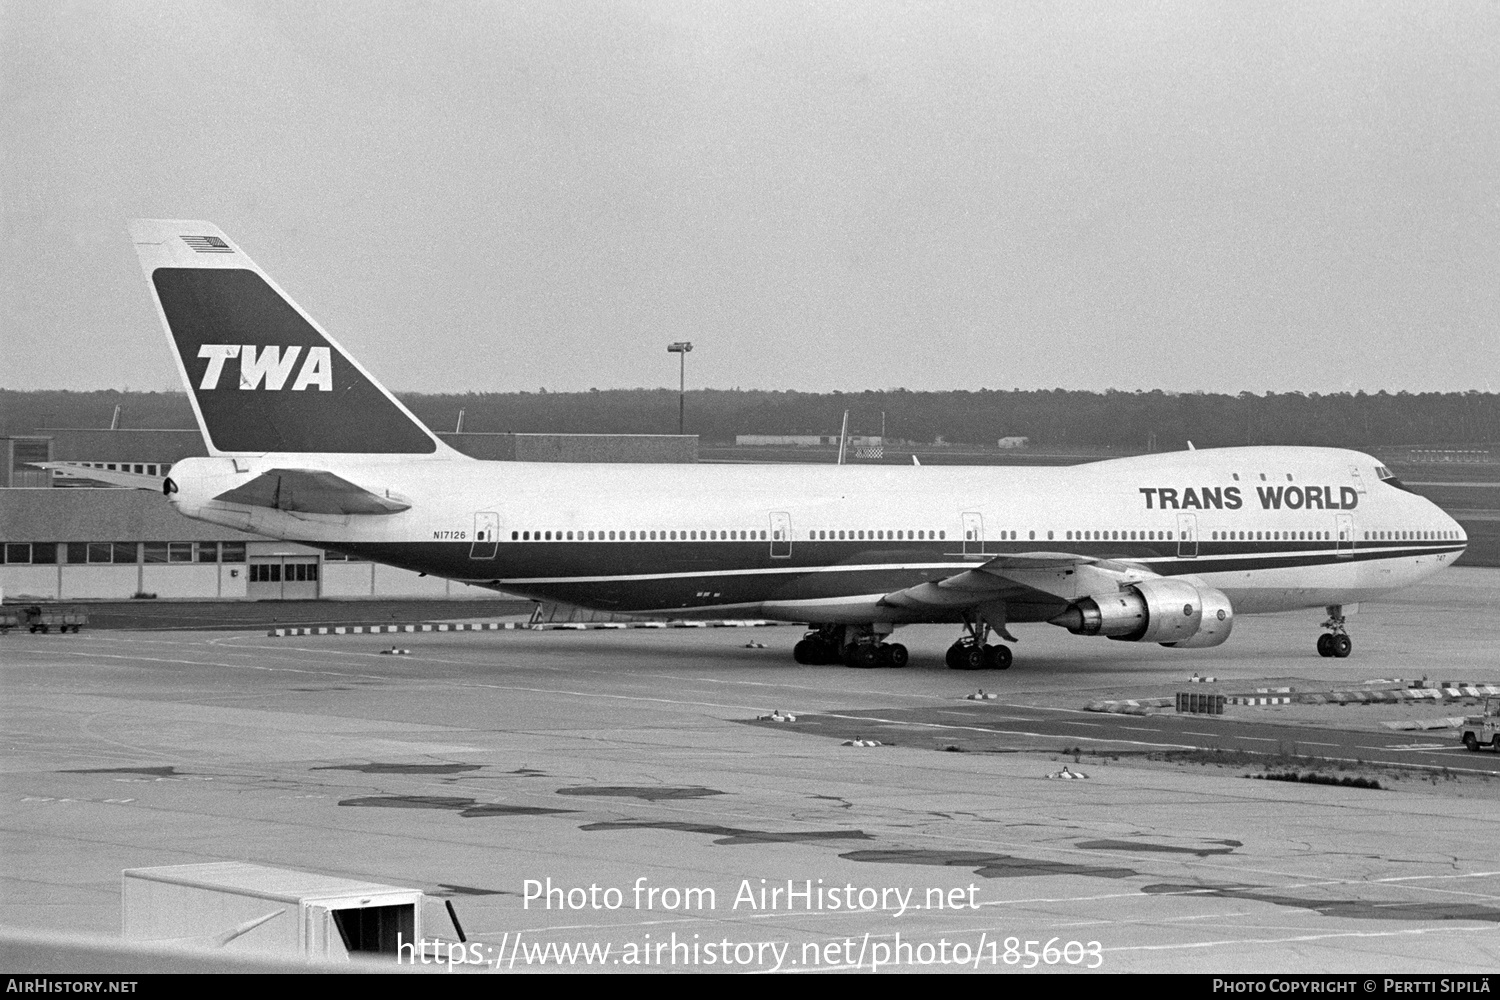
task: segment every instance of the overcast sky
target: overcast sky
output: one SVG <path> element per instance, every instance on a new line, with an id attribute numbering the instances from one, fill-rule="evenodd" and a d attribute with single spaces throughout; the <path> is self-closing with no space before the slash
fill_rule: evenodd
<path id="1" fill-rule="evenodd" d="M 373 3 L 0 0 L 1 386 L 8 388 L 180 388 L 125 229 L 133 216 L 211 219 L 394 390 L 551 390 L 676 385 L 669 340 L 692 339 L 688 386 L 776 388 L 1152 388 L 1240 392 L 1500 388 L 1500 5 L 1489 2 L 1096 3 L 604 2 Z"/>

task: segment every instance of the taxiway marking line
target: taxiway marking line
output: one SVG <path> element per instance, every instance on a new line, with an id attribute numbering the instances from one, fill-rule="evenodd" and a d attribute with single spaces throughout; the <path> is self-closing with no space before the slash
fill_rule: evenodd
<path id="1" fill-rule="evenodd" d="M 1060 734 L 1045 734 L 1021 730 L 1012 730 L 975 726 L 961 726 L 948 724 L 917 722 L 870 716 L 861 716 L 832 713 L 818 713 L 830 718 L 903 726 L 908 726 L 949 730 L 960 730 L 1000 735 L 1011 735 L 1046 739 L 1061 738 L 1086 740 L 1094 742 L 1119 743 L 1142 746 L 1181 749 L 1197 749 L 1188 745 L 1169 743 L 1156 743 L 1143 741 L 1080 735 L 1065 737 Z"/>
<path id="2" fill-rule="evenodd" d="M 1104 949 L 1105 952 L 1164 951 L 1200 949 L 1224 946 L 1243 946 L 1249 944 L 1290 944 L 1343 939 L 1374 939 L 1446 932 L 1476 932 L 1493 933 L 1493 926 L 1481 927 L 1451 927 L 1417 928 L 1382 932 L 1378 931 L 1361 932 L 1355 931 L 1276 938 L 1255 938 L 1221 939 L 1209 941 L 1159 945 L 1122 946 Z"/>
<path id="3" fill-rule="evenodd" d="M 1470 873 L 1398 876 L 1376 879 L 1331 879 L 1267 886 L 1246 890 L 1245 899 L 1253 899 L 1254 892 L 1283 892 L 1302 889 L 1352 885 L 1357 886 L 1423 881 L 1446 881 L 1500 876 L 1500 871 L 1483 871 Z M 1216 889 L 1205 888 L 1159 893 L 1146 893 L 1139 890 L 1126 892 L 1066 897 L 1039 897 L 980 901 L 979 907 L 1036 904 L 1087 903 L 1139 897 L 1154 898 L 1189 896 L 1215 897 Z M 1424 891 L 1437 891 L 1491 898 L 1489 894 L 1461 893 L 1439 887 L 1416 886 Z"/>
<path id="4" fill-rule="evenodd" d="M 457 682 L 443 679 L 434 679 L 423 683 L 461 689 L 474 687 L 496 690 L 543 694 L 563 695 L 572 697 L 691 706 L 729 711 L 761 711 L 761 706 L 729 705 L 718 703 L 562 689 L 479 683 L 472 681 Z M 85 658 L 93 657 L 197 666 L 252 670 L 270 673 L 282 672 L 340 677 L 356 677 L 386 680 L 385 676 L 335 670 L 264 666 L 206 661 L 184 660 L 117 654 L 64 650 L 37 650 L 58 655 Z"/>

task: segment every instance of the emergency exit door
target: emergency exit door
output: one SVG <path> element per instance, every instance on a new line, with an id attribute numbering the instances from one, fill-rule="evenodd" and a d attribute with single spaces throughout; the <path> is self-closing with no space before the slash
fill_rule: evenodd
<path id="1" fill-rule="evenodd" d="M 965 555 L 982 553 L 984 549 L 984 544 L 982 516 L 979 512 L 963 512 L 961 516 L 963 539 L 963 551 Z"/>
<path id="2" fill-rule="evenodd" d="M 770 554 L 772 558 L 789 558 L 792 553 L 791 520 L 789 514 L 785 512 L 772 512 L 770 516 L 771 542 Z"/>
<path id="3" fill-rule="evenodd" d="M 470 555 L 470 559 L 494 559 L 497 553 L 499 526 L 499 515 L 493 512 L 477 512 L 474 517 L 474 532 Z"/>
<path id="4" fill-rule="evenodd" d="M 1347 514 L 1336 514 L 1335 518 L 1336 526 L 1336 557 L 1353 557 L 1354 534 L 1352 523 L 1352 516 Z"/>
<path id="5" fill-rule="evenodd" d="M 1196 520 L 1196 515 L 1190 514 L 1177 514 L 1178 538 L 1177 554 L 1179 558 L 1195 558 L 1198 554 L 1198 540 Z"/>

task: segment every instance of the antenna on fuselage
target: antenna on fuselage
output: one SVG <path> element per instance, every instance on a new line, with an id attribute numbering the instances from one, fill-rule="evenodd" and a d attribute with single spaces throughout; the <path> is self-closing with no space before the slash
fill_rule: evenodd
<path id="1" fill-rule="evenodd" d="M 1187 439 L 1187 449 L 1190 451 L 1195 451 L 1196 449 L 1192 441 Z"/>

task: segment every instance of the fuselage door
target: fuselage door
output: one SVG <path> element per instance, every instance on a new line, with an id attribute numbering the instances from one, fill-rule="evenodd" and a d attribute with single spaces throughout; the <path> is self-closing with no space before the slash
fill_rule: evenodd
<path id="1" fill-rule="evenodd" d="M 499 514 L 492 512 L 477 512 L 474 516 L 474 532 L 470 555 L 470 559 L 494 559 L 497 554 L 499 527 Z"/>
<path id="2" fill-rule="evenodd" d="M 1346 558 L 1353 556 L 1354 533 L 1352 525 L 1352 516 L 1347 514 L 1335 514 L 1336 528 L 1335 533 L 1337 556 Z"/>
<path id="3" fill-rule="evenodd" d="M 787 512 L 771 512 L 770 517 L 770 528 L 771 532 L 770 549 L 771 558 L 789 558 L 792 554 L 791 518 Z"/>
<path id="4" fill-rule="evenodd" d="M 1196 519 L 1196 514 L 1177 514 L 1178 538 L 1177 554 L 1179 558 L 1196 558 L 1198 554 L 1198 541 Z"/>
<path id="5" fill-rule="evenodd" d="M 961 516 L 963 539 L 963 551 L 964 555 L 984 553 L 984 541 L 982 515 L 978 512 L 963 512 Z"/>

